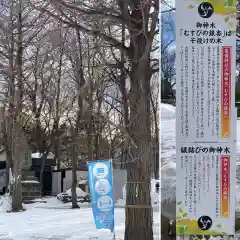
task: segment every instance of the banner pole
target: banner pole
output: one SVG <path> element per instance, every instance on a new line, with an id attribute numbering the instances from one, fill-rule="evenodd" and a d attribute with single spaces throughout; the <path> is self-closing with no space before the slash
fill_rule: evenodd
<path id="1" fill-rule="evenodd" d="M 111 158 L 110 159 L 111 171 L 112 177 L 112 181 L 113 195 L 113 202 L 114 214 L 113 218 L 115 215 L 115 192 L 114 183 L 113 168 L 113 162 Z M 114 223 L 113 230 L 113 240 L 117 239 L 116 238 L 115 231 L 115 218 L 113 222 Z"/>

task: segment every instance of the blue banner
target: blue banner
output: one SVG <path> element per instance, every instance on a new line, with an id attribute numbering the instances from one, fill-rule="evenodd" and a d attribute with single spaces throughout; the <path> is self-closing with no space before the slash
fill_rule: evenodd
<path id="1" fill-rule="evenodd" d="M 97 229 L 110 229 L 114 233 L 114 200 L 113 189 L 112 170 L 110 161 L 100 161 L 96 162 L 88 162 L 88 177 L 92 207 L 93 214 L 95 223 Z"/>

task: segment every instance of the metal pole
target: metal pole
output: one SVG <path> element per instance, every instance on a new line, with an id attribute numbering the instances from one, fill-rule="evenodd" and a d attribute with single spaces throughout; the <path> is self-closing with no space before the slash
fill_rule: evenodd
<path id="1" fill-rule="evenodd" d="M 115 210 L 115 193 L 114 183 L 113 168 L 113 162 L 111 158 L 110 159 L 111 168 L 112 176 L 112 182 L 113 196 L 113 201 L 114 205 L 113 206 Z M 114 224 L 113 229 L 114 227 L 113 232 L 113 240 L 117 239 L 116 238 L 115 229 L 115 218 L 114 220 Z M 114 213 L 113 218 L 115 216 L 115 212 L 114 210 Z"/>

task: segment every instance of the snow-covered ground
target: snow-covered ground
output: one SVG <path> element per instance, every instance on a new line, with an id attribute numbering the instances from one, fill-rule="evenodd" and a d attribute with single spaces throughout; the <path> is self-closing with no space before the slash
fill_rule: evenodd
<path id="1" fill-rule="evenodd" d="M 91 207 L 87 204 L 82 204 L 80 209 L 71 209 L 71 204 L 62 204 L 55 198 L 46 198 L 47 203 L 37 203 L 25 205 L 26 211 L 18 213 L 6 213 L 3 206 L 0 206 L 0 240 L 94 240 L 113 240 L 113 235 L 107 230 L 96 230 L 94 223 Z M 124 208 L 116 207 L 115 210 L 115 222 L 116 240 L 123 240 L 124 238 L 125 219 L 124 212 Z M 159 226 L 160 222 L 159 212 L 154 212 L 154 224 L 153 228 L 154 232 L 154 239 L 159 239 L 160 235 L 159 234 L 160 230 Z"/>
<path id="2" fill-rule="evenodd" d="M 175 135 L 176 131 L 175 122 L 175 107 L 172 106 L 167 104 L 161 104 L 161 123 L 160 127 L 161 147 L 161 180 L 162 196 L 162 200 L 176 199 L 175 198 L 175 193 L 176 173 L 176 153 L 175 149 L 176 145 L 176 140 Z"/>

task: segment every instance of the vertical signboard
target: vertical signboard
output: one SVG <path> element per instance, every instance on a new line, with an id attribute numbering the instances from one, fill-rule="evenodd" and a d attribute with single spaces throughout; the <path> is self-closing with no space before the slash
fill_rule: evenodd
<path id="1" fill-rule="evenodd" d="M 97 229 L 110 229 L 114 233 L 114 208 L 113 189 L 112 170 L 110 161 L 100 161 L 96 162 L 88 162 L 88 173 L 90 193 L 92 208 L 95 224 Z"/>
<path id="2" fill-rule="evenodd" d="M 225 234 L 230 235 L 234 234 L 235 220 L 235 145 L 232 143 L 229 144 L 221 142 L 219 143 L 181 143 L 177 148 L 177 225 L 177 234 L 204 235 L 214 235 Z"/>
<path id="3" fill-rule="evenodd" d="M 236 146 L 235 78 L 236 40 L 236 1 L 212 0 L 207 1 L 195 0 L 178 0 L 176 4 L 177 13 L 176 20 L 176 69 L 177 73 L 176 114 L 177 182 L 177 220 L 176 227 L 177 234 L 204 235 L 233 235 L 235 231 L 235 178 L 236 164 L 235 160 Z"/>

